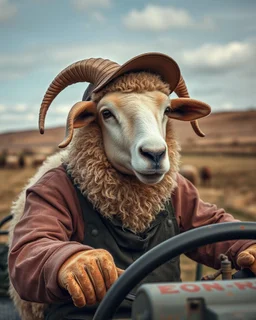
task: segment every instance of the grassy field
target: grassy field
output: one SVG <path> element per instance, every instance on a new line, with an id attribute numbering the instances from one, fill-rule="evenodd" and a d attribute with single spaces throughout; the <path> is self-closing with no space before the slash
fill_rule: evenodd
<path id="1" fill-rule="evenodd" d="M 210 186 L 206 188 L 199 185 L 198 188 L 201 198 L 205 201 L 214 203 L 219 207 L 224 207 L 226 211 L 231 213 L 238 218 L 245 220 L 252 220 L 256 218 L 256 161 L 255 157 L 245 157 L 216 155 L 214 156 L 186 156 L 182 157 L 182 164 L 194 164 L 199 170 L 204 164 L 211 168 L 213 174 L 213 178 Z"/>
<path id="2" fill-rule="evenodd" d="M 213 178 L 210 186 L 206 187 L 198 186 L 199 193 L 202 199 L 207 202 L 214 203 L 219 207 L 225 208 L 225 210 L 241 220 L 256 221 L 256 162 L 254 157 L 245 157 L 209 156 L 186 156 L 181 159 L 182 164 L 194 164 L 199 170 L 204 164 L 212 168 Z M 0 170 L 0 219 L 9 214 L 12 201 L 14 200 L 30 177 L 35 173 L 36 169 L 32 168 L 27 168 L 20 170 Z M 187 259 L 186 257 L 182 256 L 182 276 L 183 280 L 194 280 L 196 264 Z M 204 267 L 204 273 L 211 271 Z"/>
<path id="3" fill-rule="evenodd" d="M 0 219 L 9 214 L 11 205 L 13 200 L 15 199 L 29 179 L 36 172 L 36 168 L 27 168 L 23 169 L 0 169 Z"/>

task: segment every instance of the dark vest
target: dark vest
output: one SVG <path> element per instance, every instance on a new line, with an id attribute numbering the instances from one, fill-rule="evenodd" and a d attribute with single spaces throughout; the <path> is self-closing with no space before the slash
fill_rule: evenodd
<path id="1" fill-rule="evenodd" d="M 157 245 L 179 233 L 179 230 L 171 201 L 166 203 L 165 210 L 160 212 L 147 230 L 140 234 L 135 234 L 128 229 L 123 228 L 121 222 L 115 218 L 111 220 L 104 218 L 81 193 L 79 189 L 75 187 L 82 210 L 85 229 L 83 243 L 96 249 L 101 248 L 109 251 L 112 255 L 117 266 L 122 269 L 126 269 L 131 264 L 146 252 Z M 50 305 L 45 314 L 45 319 L 49 320 L 66 319 L 82 319 L 87 320 L 92 319 L 97 306 L 87 306 L 83 308 L 78 308 L 73 305 L 72 301 L 63 303 Z M 156 282 L 169 282 L 180 281 L 180 264 L 179 257 L 176 257 L 156 269 L 142 280 L 131 292 L 136 293 L 136 288 L 143 283 Z M 118 316 L 126 315 L 130 313 L 131 303 L 125 300 L 118 311 Z"/>

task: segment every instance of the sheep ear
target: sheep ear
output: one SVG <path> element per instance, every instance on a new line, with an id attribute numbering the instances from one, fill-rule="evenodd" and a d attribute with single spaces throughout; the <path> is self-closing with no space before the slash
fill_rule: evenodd
<path id="1" fill-rule="evenodd" d="M 81 101 L 83 102 L 79 102 L 75 105 L 76 107 L 75 113 L 73 117 L 73 124 L 74 128 L 80 128 L 87 125 L 96 120 L 96 104 L 92 102 L 87 102 Z"/>
<path id="2" fill-rule="evenodd" d="M 198 100 L 193 99 L 189 98 L 179 98 L 175 99 L 170 100 L 170 107 L 171 109 L 169 113 L 167 113 L 167 116 L 178 120 L 187 121 L 193 121 L 200 118 L 207 116 L 211 111 L 211 110 L 210 106 L 205 103 Z"/>
<path id="3" fill-rule="evenodd" d="M 88 125 L 92 122 L 96 120 L 96 105 L 94 102 L 90 101 L 83 101 L 76 103 L 71 109 L 68 115 L 66 126 L 66 135 L 65 139 L 59 144 L 60 149 L 65 147 L 71 142 L 73 135 L 74 128 L 79 128 Z"/>

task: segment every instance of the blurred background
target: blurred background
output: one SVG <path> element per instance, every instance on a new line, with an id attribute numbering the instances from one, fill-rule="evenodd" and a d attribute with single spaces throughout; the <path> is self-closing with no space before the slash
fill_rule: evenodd
<path id="1" fill-rule="evenodd" d="M 56 147 L 64 135 L 64 126 L 67 114 L 71 106 L 82 98 L 86 84 L 77 84 L 68 88 L 55 99 L 46 117 L 46 133 L 42 137 L 37 130 L 37 121 L 40 104 L 46 89 L 55 76 L 64 68 L 75 61 L 92 57 L 108 58 L 121 64 L 138 54 L 153 51 L 162 52 L 174 58 L 178 63 L 192 98 L 199 99 L 211 105 L 213 114 L 199 122 L 207 137 L 203 138 L 196 137 L 188 123 L 174 122 L 175 129 L 182 148 L 181 165 L 185 165 L 203 200 L 216 204 L 240 219 L 255 221 L 256 213 L 256 139 L 255 135 L 256 123 L 256 102 L 255 98 L 256 76 L 256 2 L 252 0 L 177 1 L 163 0 L 150 1 L 140 0 L 121 1 L 115 0 L 22 0 L 0 0 L 0 198 L 0 219 L 9 214 L 11 204 L 25 184 L 48 155 L 57 151 Z M 195 266 L 183 258 L 183 279 L 190 279 L 193 275 Z"/>

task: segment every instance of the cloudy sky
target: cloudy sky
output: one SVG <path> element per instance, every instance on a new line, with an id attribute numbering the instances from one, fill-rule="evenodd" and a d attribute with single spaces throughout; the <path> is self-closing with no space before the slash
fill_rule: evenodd
<path id="1" fill-rule="evenodd" d="M 196 0 L 192 1 L 180 0 L 131 0 L 127 1 L 109 0 L 0 0 L 0 132 L 37 128 L 38 112 L 42 98 L 48 86 L 55 76 L 64 68 L 75 61 L 92 57 L 101 57 L 113 60 L 121 64 L 138 54 L 153 51 L 162 52 L 174 58 L 178 63 L 192 97 L 210 103 L 213 111 L 256 108 L 255 88 L 256 80 L 256 0 Z M 46 120 L 46 127 L 64 125 L 68 110 L 76 102 L 80 100 L 86 85 L 77 84 L 68 88 L 57 97 L 51 107 Z"/>

